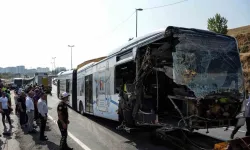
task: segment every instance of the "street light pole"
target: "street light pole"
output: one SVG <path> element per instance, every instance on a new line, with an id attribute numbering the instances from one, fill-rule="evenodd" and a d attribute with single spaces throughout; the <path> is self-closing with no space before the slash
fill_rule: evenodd
<path id="1" fill-rule="evenodd" d="M 72 58 L 72 48 L 75 46 L 73 45 L 68 45 L 68 47 L 71 47 L 71 71 L 73 69 Z"/>
<path id="2" fill-rule="evenodd" d="M 138 20 L 138 11 L 143 11 L 143 9 L 142 8 L 138 8 L 137 10 L 136 8 L 136 38 L 137 36 L 137 26 L 138 22 L 137 24 Z"/>

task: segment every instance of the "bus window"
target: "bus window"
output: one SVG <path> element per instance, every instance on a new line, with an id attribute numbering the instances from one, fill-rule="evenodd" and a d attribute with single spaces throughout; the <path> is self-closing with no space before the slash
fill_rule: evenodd
<path id="1" fill-rule="evenodd" d="M 119 93 L 119 92 L 121 89 L 122 84 L 126 83 L 129 84 L 133 84 L 136 76 L 136 63 L 132 61 L 116 66 L 115 71 L 115 93 Z"/>
<path id="2" fill-rule="evenodd" d="M 69 93 L 70 81 L 69 79 L 66 79 L 66 92 Z"/>

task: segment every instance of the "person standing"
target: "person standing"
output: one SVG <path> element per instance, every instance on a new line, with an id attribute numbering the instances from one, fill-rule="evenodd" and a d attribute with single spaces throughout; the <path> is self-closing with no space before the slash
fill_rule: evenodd
<path id="1" fill-rule="evenodd" d="M 35 89 L 35 94 L 33 98 L 34 104 L 34 120 L 36 121 L 39 117 L 38 112 L 38 108 L 37 104 L 39 99 L 40 99 L 40 94 L 38 89 Z"/>
<path id="2" fill-rule="evenodd" d="M 250 136 L 250 99 L 249 95 L 248 90 L 246 91 L 247 97 L 246 101 L 245 114 L 246 126 L 247 130 L 245 136 Z"/>
<path id="3" fill-rule="evenodd" d="M 15 113 L 17 116 L 19 111 L 18 100 L 19 97 L 16 91 L 14 91 L 14 95 L 15 107 Z"/>
<path id="4" fill-rule="evenodd" d="M 5 121 L 5 116 L 6 116 L 10 126 L 10 128 L 13 128 L 12 123 L 11 125 L 10 114 L 8 103 L 8 98 L 6 97 L 6 93 L 4 92 L 3 91 L 2 96 L 0 99 L 1 104 L 3 112 L 2 113 L 2 122 L 4 126 L 4 128 L 6 128 Z"/>
<path id="5" fill-rule="evenodd" d="M 47 141 L 48 140 L 44 134 L 46 126 L 47 117 L 48 109 L 46 102 L 46 95 L 45 93 L 41 93 L 41 97 L 38 101 L 37 105 L 38 109 L 39 117 L 41 121 L 40 128 L 40 140 L 45 141 Z"/>
<path id="6" fill-rule="evenodd" d="M 61 94 L 61 100 L 62 100 L 58 105 L 57 109 L 58 115 L 58 119 L 57 123 L 60 131 L 61 132 L 60 149 L 61 150 L 73 150 L 73 148 L 69 148 L 67 144 L 67 134 L 68 136 L 67 132 L 68 124 L 70 123 L 69 121 L 68 112 L 68 108 L 67 104 L 69 100 L 70 99 L 68 99 L 70 95 L 67 93 L 65 92 Z"/>
<path id="7" fill-rule="evenodd" d="M 27 120 L 26 115 L 26 96 L 24 92 L 21 92 L 19 97 L 17 101 L 18 101 L 19 109 L 20 123 L 21 127 L 24 128 L 26 123 L 26 118 Z"/>
<path id="8" fill-rule="evenodd" d="M 28 96 L 26 98 L 26 111 L 28 118 L 28 133 L 35 133 L 35 131 L 33 127 L 34 115 L 34 106 L 33 99 L 31 97 L 33 96 L 33 92 L 31 90 L 28 94 Z"/>
<path id="9" fill-rule="evenodd" d="M 250 99 L 249 94 L 247 89 L 246 92 L 246 98 L 244 106 L 245 104 L 245 111 L 244 115 L 245 119 L 246 127 L 247 130 L 245 136 L 250 136 Z M 236 134 L 241 127 L 242 126 L 238 126 L 236 123 L 236 125 L 230 136 L 231 139 L 233 139 L 235 134 Z M 238 120 L 239 122 L 239 119 L 243 119 L 244 118 L 239 118 Z"/>

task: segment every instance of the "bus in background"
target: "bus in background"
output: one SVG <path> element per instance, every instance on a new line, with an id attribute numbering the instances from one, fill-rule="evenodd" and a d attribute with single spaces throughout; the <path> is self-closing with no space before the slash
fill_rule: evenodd
<path id="1" fill-rule="evenodd" d="M 75 73 L 77 73 L 72 70 L 68 71 L 66 71 L 61 74 L 61 75 L 57 77 L 58 80 L 57 85 L 57 94 L 58 98 L 61 98 L 60 94 L 64 92 L 66 92 L 70 94 L 71 95 L 72 95 L 72 84 L 73 72 Z M 72 107 L 72 101 L 73 97 L 71 96 L 70 96 L 69 101 L 69 106 Z"/>
<path id="2" fill-rule="evenodd" d="M 39 85 L 43 85 L 46 92 L 47 93 L 51 93 L 51 87 L 49 85 L 49 80 L 48 82 L 49 78 L 48 73 L 44 72 L 38 72 L 40 73 L 35 73 L 35 77 L 34 84 L 37 85 L 35 84 Z"/>
<path id="3" fill-rule="evenodd" d="M 23 79 L 21 78 L 14 78 L 13 81 L 17 88 L 21 88 L 23 85 Z"/>

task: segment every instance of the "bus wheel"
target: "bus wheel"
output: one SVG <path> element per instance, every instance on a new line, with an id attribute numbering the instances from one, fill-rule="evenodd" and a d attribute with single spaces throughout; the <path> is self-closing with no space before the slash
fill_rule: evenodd
<path id="1" fill-rule="evenodd" d="M 79 113 L 83 115 L 84 113 L 83 105 L 81 101 L 80 100 L 79 107 Z"/>

